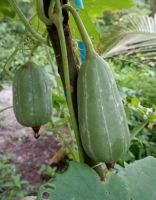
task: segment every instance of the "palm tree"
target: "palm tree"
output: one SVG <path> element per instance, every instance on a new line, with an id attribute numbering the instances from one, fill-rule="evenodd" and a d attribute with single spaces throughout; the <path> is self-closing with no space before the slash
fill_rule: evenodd
<path id="1" fill-rule="evenodd" d="M 137 52 L 141 53 L 142 58 L 156 60 L 156 13 L 153 17 L 140 15 L 136 14 L 132 14 L 123 18 L 122 22 L 121 24 L 114 27 L 109 36 L 103 38 L 103 41 L 105 41 L 104 46 L 104 51 L 103 56 L 106 57 L 112 57 L 121 54 L 125 54 L 129 55 L 139 53 Z"/>

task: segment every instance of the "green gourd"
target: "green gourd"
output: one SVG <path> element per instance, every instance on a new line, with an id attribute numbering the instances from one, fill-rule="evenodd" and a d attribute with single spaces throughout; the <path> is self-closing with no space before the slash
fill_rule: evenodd
<path id="1" fill-rule="evenodd" d="M 130 144 L 130 136 L 126 117 L 124 109 L 121 98 L 111 71 L 108 65 L 95 51 L 91 40 L 86 30 L 80 17 L 73 7 L 69 5 L 64 5 L 63 8 L 69 10 L 72 14 L 74 18 L 81 35 L 86 47 L 86 58 L 84 62 L 81 66 L 80 70 L 78 74 L 77 92 L 78 112 L 78 118 L 80 134 L 83 148 L 86 154 L 94 161 L 100 162 L 111 163 L 118 160 L 128 149 Z"/>
<path id="2" fill-rule="evenodd" d="M 22 125 L 27 127 L 31 127 L 37 132 L 36 128 L 37 129 L 42 125 L 46 123 L 50 120 L 52 111 L 52 104 L 51 89 L 46 75 L 42 69 L 34 63 L 32 62 L 28 62 L 18 69 L 14 77 L 13 84 L 13 107 L 16 118 L 18 122 Z"/>
<path id="3" fill-rule="evenodd" d="M 85 151 L 87 155 L 95 161 L 108 163 L 114 161 L 116 161 L 128 150 L 130 142 L 129 132 L 126 118 L 122 102 L 114 79 L 108 65 L 100 56 L 96 55 L 92 55 L 87 57 L 85 61 L 82 65 L 78 77 L 78 109 L 79 125 L 82 143 Z"/>

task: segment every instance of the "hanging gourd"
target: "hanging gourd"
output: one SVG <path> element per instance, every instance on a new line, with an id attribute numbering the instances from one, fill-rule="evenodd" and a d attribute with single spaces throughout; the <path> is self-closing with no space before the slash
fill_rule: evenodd
<path id="1" fill-rule="evenodd" d="M 81 66 L 78 76 L 77 91 L 78 89 L 78 116 L 79 126 L 82 144 L 84 149 L 86 153 L 91 159 L 95 161 L 109 163 L 118 160 L 123 154 L 127 152 L 130 144 L 130 136 L 125 113 L 121 98 L 111 71 L 109 66 L 107 62 L 95 52 L 91 41 L 81 20 L 79 16 L 71 6 L 65 4 L 64 8 L 70 10 L 73 15 L 78 27 L 86 47 L 87 52 L 85 60 Z"/>
<path id="2" fill-rule="evenodd" d="M 40 126 L 46 123 L 50 120 L 52 111 L 52 102 L 51 89 L 46 75 L 42 69 L 34 63 L 32 62 L 28 62 L 19 68 L 17 71 L 14 77 L 13 84 L 13 107 L 16 118 L 19 123 L 24 126 L 28 127 L 32 127 L 36 133 L 39 131 Z"/>

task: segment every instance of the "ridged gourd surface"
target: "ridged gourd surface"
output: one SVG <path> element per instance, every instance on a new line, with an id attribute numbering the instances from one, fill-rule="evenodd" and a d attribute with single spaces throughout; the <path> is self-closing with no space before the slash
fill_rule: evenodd
<path id="1" fill-rule="evenodd" d="M 108 163 L 117 160 L 128 150 L 130 142 L 130 136 L 125 113 L 121 98 L 118 91 L 116 84 L 111 71 L 107 63 L 100 57 L 100 56 L 97 55 L 93 56 L 87 57 L 85 61 L 82 65 L 78 77 L 78 113 L 80 133 L 83 147 L 87 155 L 95 161 Z"/>
<path id="2" fill-rule="evenodd" d="M 46 123 L 50 120 L 52 109 L 52 102 L 51 89 L 46 75 L 42 69 L 34 63 L 30 62 L 28 62 L 19 69 L 16 73 L 13 82 L 13 106 L 15 115 L 18 122 L 24 126 L 31 127 L 37 127 L 42 125 Z"/>

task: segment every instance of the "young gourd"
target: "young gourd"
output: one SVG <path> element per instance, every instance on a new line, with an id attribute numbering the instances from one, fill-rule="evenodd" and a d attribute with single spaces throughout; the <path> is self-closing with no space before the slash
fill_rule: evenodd
<path id="1" fill-rule="evenodd" d="M 77 91 L 78 89 L 78 114 L 79 126 L 82 144 L 84 149 L 86 153 L 91 159 L 95 161 L 100 162 L 110 163 L 118 160 L 123 154 L 127 152 L 130 144 L 130 136 L 125 113 L 121 98 L 111 71 L 109 66 L 104 59 L 97 54 L 94 49 L 92 43 L 82 22 L 79 16 L 71 6 L 65 4 L 64 8 L 70 10 L 76 22 L 80 32 L 83 40 L 86 46 L 87 53 L 86 58 L 84 62 L 81 66 L 78 76 Z"/>
<path id="2" fill-rule="evenodd" d="M 129 132 L 128 128 L 125 114 L 122 102 L 114 79 L 108 65 L 100 56 L 96 55 L 88 55 L 85 61 L 82 65 L 79 73 L 78 80 L 78 103 L 79 125 L 82 143 L 85 151 L 89 157 L 96 161 L 109 163 L 110 162 L 118 160 L 122 154 L 123 154 L 128 150 L 129 146 Z"/>
<path id="3" fill-rule="evenodd" d="M 52 111 L 52 102 L 51 89 L 46 75 L 42 69 L 34 63 L 32 62 L 28 62 L 19 68 L 17 71 L 14 77 L 13 84 L 13 106 L 15 115 L 18 122 L 22 125 L 28 127 L 32 127 L 36 133 L 38 131 L 40 127 L 40 126 L 46 123 L 50 120 Z"/>

